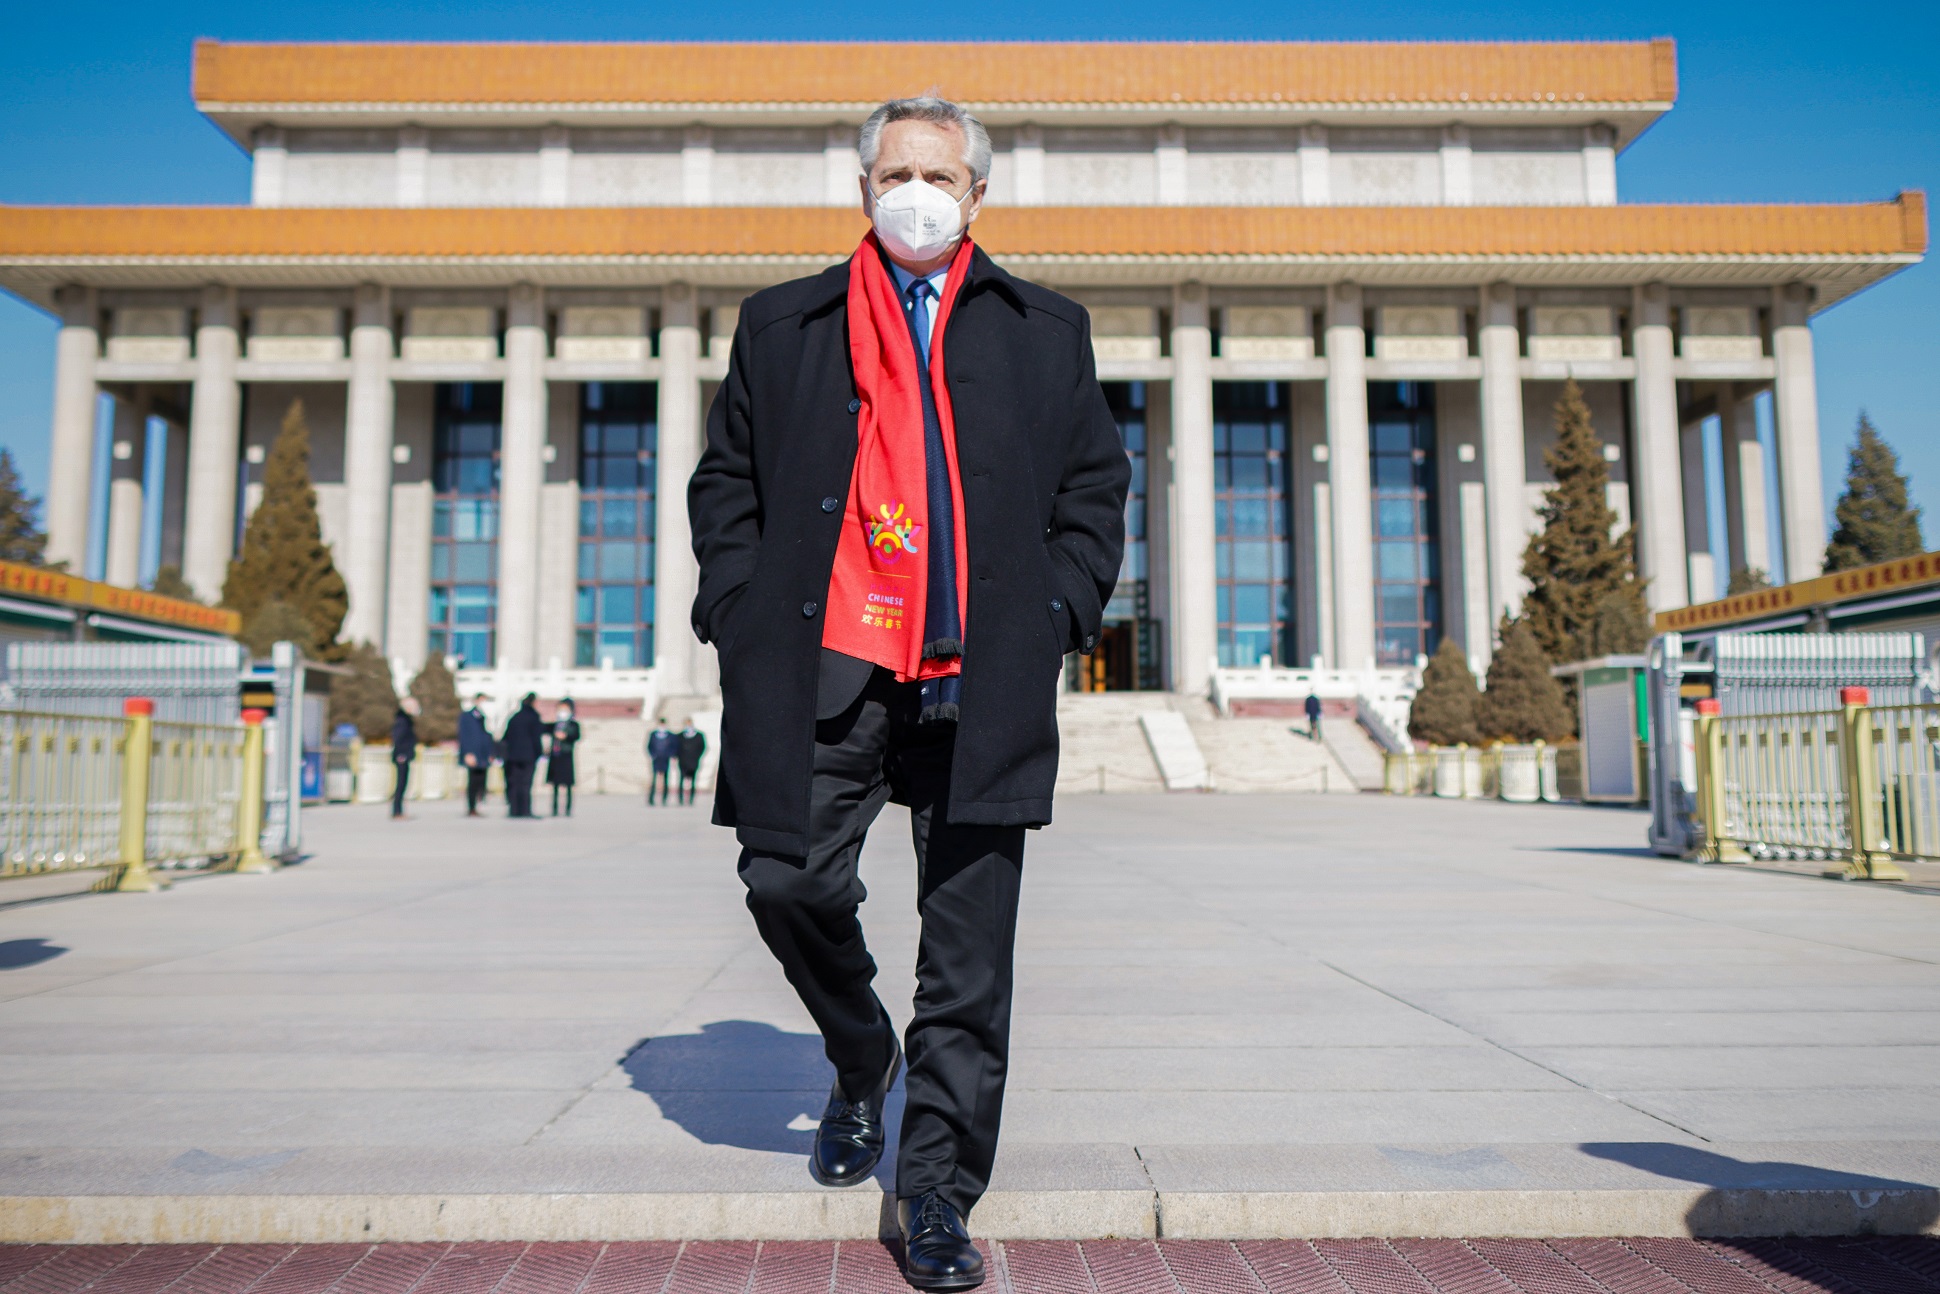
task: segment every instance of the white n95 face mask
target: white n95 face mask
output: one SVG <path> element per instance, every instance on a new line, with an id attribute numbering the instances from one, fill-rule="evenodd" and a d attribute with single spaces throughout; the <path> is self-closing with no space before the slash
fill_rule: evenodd
<path id="1" fill-rule="evenodd" d="M 880 240 L 891 255 L 906 260 L 925 261 L 940 255 L 956 240 L 963 227 L 961 200 L 951 198 L 947 192 L 920 179 L 913 179 L 874 197 L 873 226 Z"/>

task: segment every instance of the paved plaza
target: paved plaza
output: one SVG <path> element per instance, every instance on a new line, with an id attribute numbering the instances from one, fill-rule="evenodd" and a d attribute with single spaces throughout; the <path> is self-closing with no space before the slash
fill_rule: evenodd
<path id="1" fill-rule="evenodd" d="M 1012 1075 L 997 1179 L 972 1224 L 995 1239 L 1696 1235 L 1934 1231 L 1940 1185 L 1940 895 L 1658 860 L 1642 852 L 1643 816 L 1630 811 L 1340 796 L 1068 796 L 1027 857 Z M 816 1188 L 802 1162 L 831 1075 L 818 1041 L 743 910 L 731 839 L 697 809 L 647 809 L 632 799 L 587 797 L 572 821 L 463 820 L 458 805 L 427 803 L 396 825 L 377 807 L 335 807 L 306 817 L 308 861 L 269 876 L 188 878 L 166 893 L 15 903 L 0 919 L 0 1239 L 110 1242 L 868 1241 L 884 1220 L 881 1193 Z M 890 809 L 865 854 L 866 920 L 891 1014 L 907 1018 L 916 929 L 907 817 Z"/>

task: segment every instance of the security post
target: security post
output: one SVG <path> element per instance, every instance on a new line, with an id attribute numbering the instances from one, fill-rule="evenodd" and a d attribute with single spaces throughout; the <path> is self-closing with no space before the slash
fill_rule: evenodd
<path id="1" fill-rule="evenodd" d="M 1724 741 L 1720 700 L 1708 698 L 1696 702 L 1696 746 L 1697 806 L 1705 834 L 1696 855 L 1701 861 L 1715 863 L 1740 863 L 1749 861 L 1750 856 L 1739 843 L 1728 835 L 1724 762 Z"/>
<path id="2" fill-rule="evenodd" d="M 245 729 L 243 745 L 240 798 L 237 811 L 237 850 L 235 872 L 248 874 L 273 872 L 275 868 L 260 850 L 264 795 L 264 723 L 267 713 L 264 709 L 243 709 L 242 718 Z"/>
<path id="3" fill-rule="evenodd" d="M 124 736 L 119 834 L 119 859 L 122 869 L 115 888 L 123 892 L 152 892 L 165 888 L 165 883 L 157 879 L 146 866 L 147 829 L 152 743 L 154 701 L 147 698 L 125 698 L 126 731 Z"/>
<path id="4" fill-rule="evenodd" d="M 1847 797 L 1850 853 L 1844 868 L 1827 871 L 1824 875 L 1849 879 L 1904 881 L 1908 875 L 1887 854 L 1882 809 L 1882 792 L 1875 753 L 1869 689 L 1865 687 L 1840 688 L 1842 749 Z"/>

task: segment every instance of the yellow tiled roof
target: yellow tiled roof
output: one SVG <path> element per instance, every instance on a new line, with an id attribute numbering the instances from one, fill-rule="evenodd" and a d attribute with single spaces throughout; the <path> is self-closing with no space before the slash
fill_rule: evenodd
<path id="1" fill-rule="evenodd" d="M 194 95 L 199 104 L 360 104 L 867 103 L 930 89 L 969 104 L 1291 103 L 1350 104 L 1573 102 L 1664 105 L 1676 97 L 1675 43 L 1661 39 L 1647 42 L 1456 43 L 1436 42 L 1079 43 L 233 43 L 199 40 L 194 51 Z"/>
<path id="2" fill-rule="evenodd" d="M 1601 207 L 1256 207 L 988 208 L 976 224 L 978 240 L 995 254 L 1022 256 L 1272 257 L 1276 256 L 1673 257 L 1861 257 L 1923 254 L 1927 246 L 1926 195 L 1909 190 L 1890 202 L 1857 204 L 1625 205 Z M 225 258 L 790 257 L 847 255 L 866 227 L 858 211 L 842 207 L 773 208 L 459 208 L 48 207 L 0 206 L 0 261 L 28 258 Z"/>

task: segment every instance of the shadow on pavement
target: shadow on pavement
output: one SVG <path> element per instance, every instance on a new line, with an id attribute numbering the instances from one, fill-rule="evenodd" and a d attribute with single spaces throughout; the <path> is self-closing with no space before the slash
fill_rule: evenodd
<path id="1" fill-rule="evenodd" d="M 28 938 L 0 942 L 0 970 L 9 970 L 33 966 L 55 958 L 69 951 L 65 946 L 52 944 L 44 938 Z"/>
<path id="2" fill-rule="evenodd" d="M 621 1062 L 633 1089 L 651 1096 L 665 1118 L 706 1144 L 806 1155 L 834 1076 L 819 1036 L 786 1032 L 764 1023 L 732 1020 L 704 1024 L 698 1034 L 675 1034 L 644 1040 Z M 895 1133 L 901 1118 L 902 1092 L 900 1080 L 885 1112 L 891 1137 L 884 1158 L 885 1172 L 894 1160 Z"/>
<path id="3" fill-rule="evenodd" d="M 1687 1211 L 1686 1223 L 1692 1236 L 1722 1236 L 1918 1234 L 1940 1219 L 1940 1190 L 1931 1184 L 1781 1161 L 1743 1161 L 1715 1152 L 1673 1143 L 1632 1143 L 1584 1143 L 1579 1148 L 1587 1154 L 1664 1177 L 1712 1188 Z"/>

